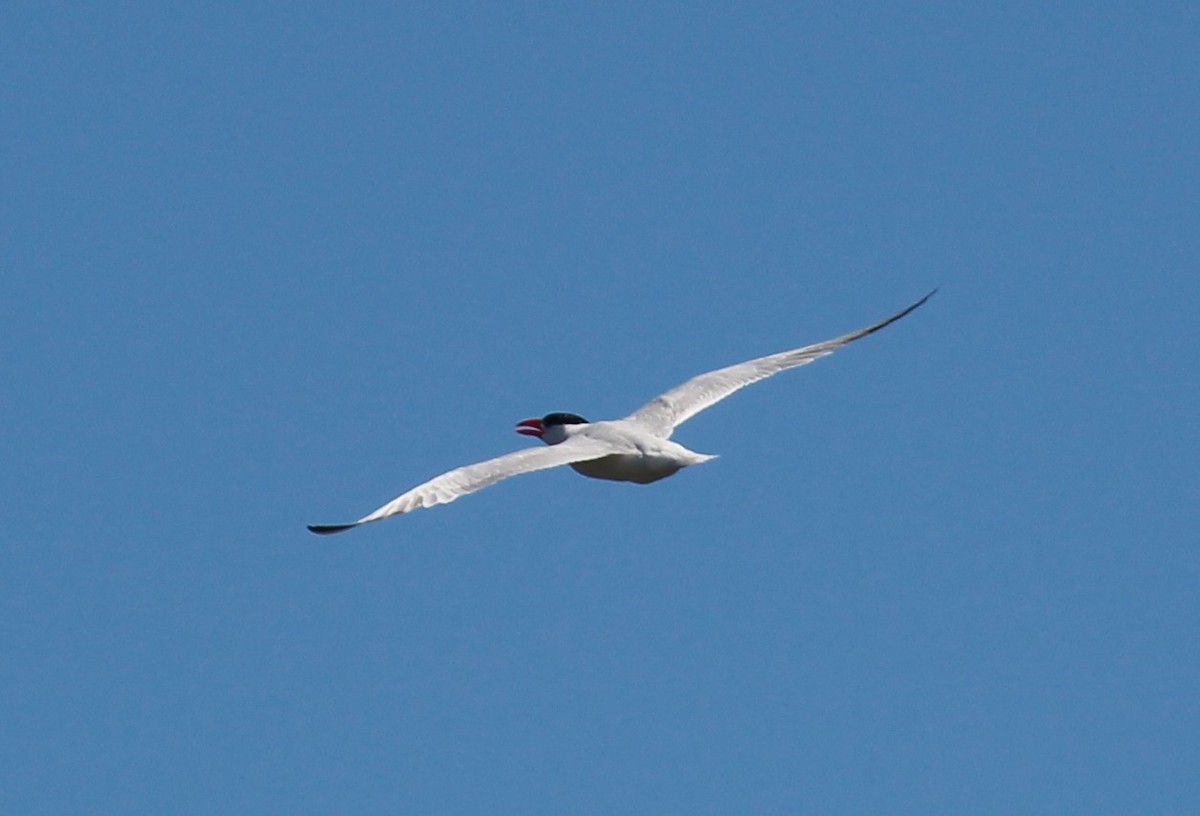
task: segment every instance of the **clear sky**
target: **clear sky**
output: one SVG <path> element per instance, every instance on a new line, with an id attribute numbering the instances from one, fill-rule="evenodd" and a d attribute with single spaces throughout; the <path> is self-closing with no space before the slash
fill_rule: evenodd
<path id="1" fill-rule="evenodd" d="M 0 555 L 0 812 L 11 814 L 479 813 L 484 814 L 1181 814 L 1200 802 L 1200 454 L 1197 308 L 1200 304 L 1200 13 L 1194 3 L 1006 4 L 216 3 L 7 4 L 0 14 L 0 459 L 5 524 Z M 330 538 L 309 535 L 305 523 L 351 520 L 440 471 L 536 442 L 512 434 L 514 421 L 558 410 L 615 418 L 698 372 L 854 330 L 937 288 L 940 294 L 905 320 L 826 359 L 745 390 L 681 427 L 678 441 L 721 458 L 649 487 L 586 480 L 563 468 L 513 479 L 457 502 Z"/>

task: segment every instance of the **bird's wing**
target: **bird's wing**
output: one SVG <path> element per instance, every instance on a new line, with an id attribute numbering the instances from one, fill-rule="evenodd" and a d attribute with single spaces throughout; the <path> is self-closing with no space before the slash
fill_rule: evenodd
<path id="1" fill-rule="evenodd" d="M 904 317 L 926 302 L 936 290 L 892 316 L 859 330 L 815 344 L 758 358 L 699 375 L 657 397 L 626 418 L 641 423 L 658 436 L 668 438 L 676 427 L 695 415 L 742 388 L 787 369 L 807 364 L 845 345 L 875 332 Z"/>
<path id="2" fill-rule="evenodd" d="M 336 533 L 364 524 L 425 507 L 448 503 L 509 477 L 566 464 L 600 458 L 619 451 L 613 443 L 582 436 L 575 436 L 557 445 L 519 450 L 502 456 L 446 472 L 408 491 L 355 522 L 332 525 L 309 525 L 308 529 L 317 534 Z"/>

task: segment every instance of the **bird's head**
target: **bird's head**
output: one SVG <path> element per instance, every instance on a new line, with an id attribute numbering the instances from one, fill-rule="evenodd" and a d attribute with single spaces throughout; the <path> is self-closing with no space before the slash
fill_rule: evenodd
<path id="1" fill-rule="evenodd" d="M 565 440 L 568 435 L 566 430 L 568 426 L 585 424 L 589 421 L 576 414 L 563 412 L 553 412 L 539 419 L 535 418 L 524 420 L 516 424 L 516 432 L 523 435 L 538 437 L 548 444 L 557 444 Z"/>

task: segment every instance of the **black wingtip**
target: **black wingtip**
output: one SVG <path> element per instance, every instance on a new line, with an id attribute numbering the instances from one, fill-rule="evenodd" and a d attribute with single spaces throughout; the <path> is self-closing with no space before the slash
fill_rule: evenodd
<path id="1" fill-rule="evenodd" d="M 940 287 L 934 289 L 902 312 L 898 316 L 903 316 L 913 311 L 925 303 L 937 293 Z"/>
<path id="2" fill-rule="evenodd" d="M 307 525 L 307 529 L 316 534 L 325 535 L 341 532 L 358 526 L 355 522 L 350 524 L 328 525 Z"/>
<path id="3" fill-rule="evenodd" d="M 935 288 L 919 300 L 897 313 L 877 323 L 838 339 L 840 345 L 872 334 L 900 320 L 921 306 L 939 291 Z"/>

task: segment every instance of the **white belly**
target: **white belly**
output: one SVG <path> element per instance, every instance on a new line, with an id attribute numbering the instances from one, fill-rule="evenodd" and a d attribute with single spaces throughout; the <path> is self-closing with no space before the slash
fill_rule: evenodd
<path id="1" fill-rule="evenodd" d="M 691 451 L 675 443 L 667 441 L 657 441 L 654 449 L 631 453 L 614 454 L 597 459 L 570 464 L 577 473 L 592 478 L 648 484 L 670 476 L 685 467 L 711 460 L 714 456 Z"/>
<path id="2" fill-rule="evenodd" d="M 615 454 L 598 459 L 574 463 L 570 465 L 576 472 L 591 478 L 647 484 L 670 476 L 686 465 L 683 461 L 661 457 L 651 457 L 640 454 Z"/>

